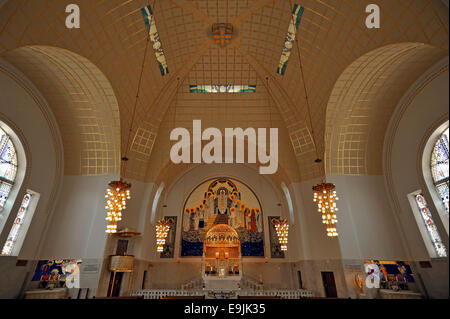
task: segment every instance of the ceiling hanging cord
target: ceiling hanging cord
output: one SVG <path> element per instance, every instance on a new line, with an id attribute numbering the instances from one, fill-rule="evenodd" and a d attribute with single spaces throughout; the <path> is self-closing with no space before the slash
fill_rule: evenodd
<path id="1" fill-rule="evenodd" d="M 144 68 L 145 70 L 145 63 L 149 45 L 150 41 L 150 31 L 147 36 L 143 59 L 142 61 L 138 84 L 137 91 L 135 99 L 135 101 L 132 113 L 130 126 L 128 134 L 127 141 L 124 154 L 122 158 L 121 159 L 123 162 L 123 169 L 121 172 L 121 178 L 125 176 L 126 171 L 126 167 L 129 160 L 128 156 L 130 149 L 130 143 L 131 135 L 133 131 L 133 126 L 136 114 L 137 105 L 138 105 L 140 91 L 142 83 Z"/>
<path id="2" fill-rule="evenodd" d="M 167 212 L 166 211 L 167 207 L 167 203 L 164 202 L 162 205 L 162 209 L 161 218 L 157 222 L 155 226 L 155 231 L 157 243 L 157 253 L 163 253 L 164 247 L 168 233 L 174 222 L 173 218 L 166 217 Z M 175 99 L 174 106 L 174 114 L 172 122 L 172 129 L 176 128 L 177 105 L 178 103 L 178 93 L 180 85 L 180 78 L 181 77 L 177 76 L 177 85 L 174 98 Z M 170 164 L 170 160 L 167 165 L 167 173 L 168 179 L 166 180 L 167 184 L 165 187 L 168 188 L 171 182 L 172 176 L 173 178 L 170 167 L 171 163 Z"/>
<path id="3" fill-rule="evenodd" d="M 129 160 L 128 156 L 130 148 L 130 141 L 138 103 L 145 65 L 146 58 L 150 41 L 150 31 L 148 31 L 147 38 L 140 73 L 135 101 L 132 113 L 130 125 L 125 150 L 121 158 L 121 163 L 119 171 L 120 180 L 116 181 L 112 181 L 108 184 L 110 188 L 108 188 L 105 197 L 107 201 L 105 208 L 107 212 L 105 220 L 107 220 L 106 233 L 112 234 L 117 232 L 117 223 L 122 220 L 122 211 L 126 209 L 126 201 L 131 198 L 130 191 L 131 183 L 125 182 L 123 179 L 126 173 L 126 167 Z"/>
<path id="4" fill-rule="evenodd" d="M 298 36 L 296 36 L 295 41 L 297 50 L 297 54 L 299 61 L 301 79 L 300 79 L 303 84 L 304 94 L 305 92 L 305 98 L 307 109 L 307 115 L 310 128 L 311 137 L 315 152 L 316 157 L 315 161 L 319 166 L 319 170 L 322 182 L 325 182 L 325 172 L 323 166 L 319 164 L 323 162 L 323 159 L 319 156 L 316 138 L 315 135 L 314 128 L 312 120 L 310 103 L 309 98 L 308 92 L 305 80 L 303 64 L 300 50 L 299 45 Z M 292 1 L 289 1 L 291 9 L 291 13 L 293 11 Z M 290 23 L 293 23 L 292 19 Z"/>
<path id="5" fill-rule="evenodd" d="M 180 86 L 180 77 L 177 77 L 177 85 L 175 95 L 174 108 L 174 112 L 172 129 L 175 129 L 176 127 L 177 108 L 178 102 L 178 94 Z M 171 181 L 173 176 L 171 171 L 170 166 L 171 163 L 169 162 L 167 167 L 168 171 L 168 186 Z"/>
<path id="6" fill-rule="evenodd" d="M 300 52 L 298 37 L 295 39 L 301 74 L 301 80 L 303 83 L 307 108 L 307 112 L 311 133 L 312 140 L 316 155 L 315 163 L 319 165 L 319 170 L 321 178 L 321 183 L 313 186 L 314 196 L 313 201 L 317 203 L 318 211 L 321 215 L 322 219 L 322 223 L 326 225 L 326 232 L 328 237 L 337 237 L 338 235 L 336 225 L 338 221 L 336 213 L 338 210 L 336 203 L 338 199 L 334 184 L 326 182 L 325 168 L 323 164 L 321 164 L 323 161 L 319 155 L 314 132 L 308 93 L 305 80 L 302 60 Z M 326 144 L 325 143 L 323 156 L 325 157 Z M 293 12 L 293 8 L 290 0 L 291 12 Z M 293 23 L 292 19 L 290 23 Z"/>
<path id="7" fill-rule="evenodd" d="M 281 201 L 277 205 L 279 208 L 279 218 L 274 217 L 270 219 L 270 223 L 271 222 L 275 228 L 280 245 L 280 250 L 284 252 L 288 250 L 288 235 L 289 223 L 287 219 L 283 217 L 283 210 L 282 206 Z M 268 103 L 269 125 L 269 130 L 273 127 L 271 109 L 271 99 L 273 100 L 269 92 L 269 77 L 266 77 L 266 85 L 268 92 Z M 259 178 L 262 178 L 261 174 Z"/>

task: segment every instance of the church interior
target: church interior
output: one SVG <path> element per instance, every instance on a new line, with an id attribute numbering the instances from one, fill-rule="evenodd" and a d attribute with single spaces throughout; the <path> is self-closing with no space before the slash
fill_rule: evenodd
<path id="1" fill-rule="evenodd" d="M 116 298 L 167 299 L 309 298 L 376 299 L 448 299 L 449 288 L 449 0 L 179 0 L 0 0 L 0 299 L 101 299 Z"/>

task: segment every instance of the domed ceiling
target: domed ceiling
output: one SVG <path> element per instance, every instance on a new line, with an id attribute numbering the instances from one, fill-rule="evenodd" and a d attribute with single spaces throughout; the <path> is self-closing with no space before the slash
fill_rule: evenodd
<path id="1" fill-rule="evenodd" d="M 169 133 L 172 128 L 180 126 L 190 128 L 193 119 L 201 119 L 204 127 L 280 127 L 280 167 L 290 181 L 305 181 L 327 173 L 362 175 L 381 174 L 382 160 L 378 150 L 384 138 L 386 123 L 402 95 L 421 74 L 448 54 L 449 9 L 440 1 L 422 0 L 394 1 L 390 0 L 378 1 L 382 16 L 380 29 L 367 29 L 365 8 L 370 1 L 336 0 L 275 0 L 149 0 L 77 0 L 81 11 L 81 29 L 67 29 L 65 7 L 74 1 L 37 0 L 33 1 L 9 0 L 0 7 L 0 55 L 19 69 L 41 90 L 55 114 L 62 134 L 66 156 L 66 175 L 93 175 L 118 172 L 118 159 L 126 148 L 148 32 L 140 8 L 151 5 L 169 70 L 163 77 L 152 53 L 147 56 L 136 112 L 136 120 L 131 133 L 131 149 L 126 177 L 149 182 L 158 178 L 157 173 L 168 166 Z M 281 75 L 276 72 L 295 3 L 304 6 L 304 10 L 290 58 L 285 74 Z M 190 93 L 190 85 L 211 85 L 215 84 L 256 85 L 256 93 L 232 94 L 204 94 Z M 222 49 L 209 34 L 213 23 L 230 23 L 233 27 L 233 39 Z M 83 101 L 95 110 L 95 118 L 86 119 L 76 106 L 76 101 Z M 313 162 L 316 156 L 325 159 L 325 168 Z M 310 101 L 311 118 L 309 122 L 306 95 Z M 72 111 L 61 111 L 68 102 Z M 89 124 L 93 126 L 92 131 L 84 129 Z"/>

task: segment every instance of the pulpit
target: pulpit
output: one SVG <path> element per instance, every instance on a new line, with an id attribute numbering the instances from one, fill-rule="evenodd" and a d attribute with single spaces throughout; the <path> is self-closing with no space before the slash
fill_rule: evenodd
<path id="1" fill-rule="evenodd" d="M 112 284 L 113 286 L 115 282 L 115 277 L 118 272 L 123 273 L 130 273 L 128 287 L 128 294 L 129 294 L 131 286 L 132 277 L 134 270 L 133 263 L 134 265 L 134 256 L 128 255 L 112 255 L 114 256 L 110 256 L 110 266 L 109 268 L 112 273 L 113 271 L 113 277 Z M 113 288 L 112 285 L 110 291 L 112 295 Z"/>

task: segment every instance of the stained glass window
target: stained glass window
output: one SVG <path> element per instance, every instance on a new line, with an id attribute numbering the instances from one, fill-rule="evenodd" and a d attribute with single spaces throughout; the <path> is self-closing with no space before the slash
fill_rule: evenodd
<path id="1" fill-rule="evenodd" d="M 447 214 L 447 218 L 449 213 L 449 128 L 447 128 L 445 132 L 440 136 L 434 147 L 431 158 L 431 167 L 434 183 L 436 187 L 437 192 L 444 204 Z"/>
<path id="2" fill-rule="evenodd" d="M 9 136 L 0 128 L 0 214 L 3 209 L 15 179 L 17 168 L 17 160 L 16 151 L 14 146 Z"/>
<path id="3" fill-rule="evenodd" d="M 190 93 L 255 93 L 256 91 L 256 85 L 190 85 Z"/>
<path id="4" fill-rule="evenodd" d="M 304 10 L 304 8 L 296 4 L 295 3 L 293 10 L 292 15 L 285 40 L 284 46 L 282 52 L 277 70 L 277 74 L 284 75 L 286 70 L 289 58 L 291 54 L 291 50 L 293 46 L 299 26 Z"/>
<path id="5" fill-rule="evenodd" d="M 1 253 L 2 256 L 10 256 L 20 233 L 23 223 L 26 214 L 33 194 L 26 193 L 24 197 L 14 222 Z"/>
<path id="6" fill-rule="evenodd" d="M 167 64 L 162 45 L 157 29 L 155 19 L 154 20 L 152 9 L 150 5 L 149 5 L 141 9 L 147 29 L 148 33 L 149 33 L 153 48 L 160 71 L 163 76 L 169 73 L 168 65 Z"/>
<path id="7" fill-rule="evenodd" d="M 436 226 L 433 220 L 428 206 L 423 194 L 415 194 L 415 200 L 417 204 L 422 218 L 431 241 L 437 254 L 437 256 L 442 257 L 447 257 L 447 254 L 445 246 L 443 244 L 440 236 Z"/>

